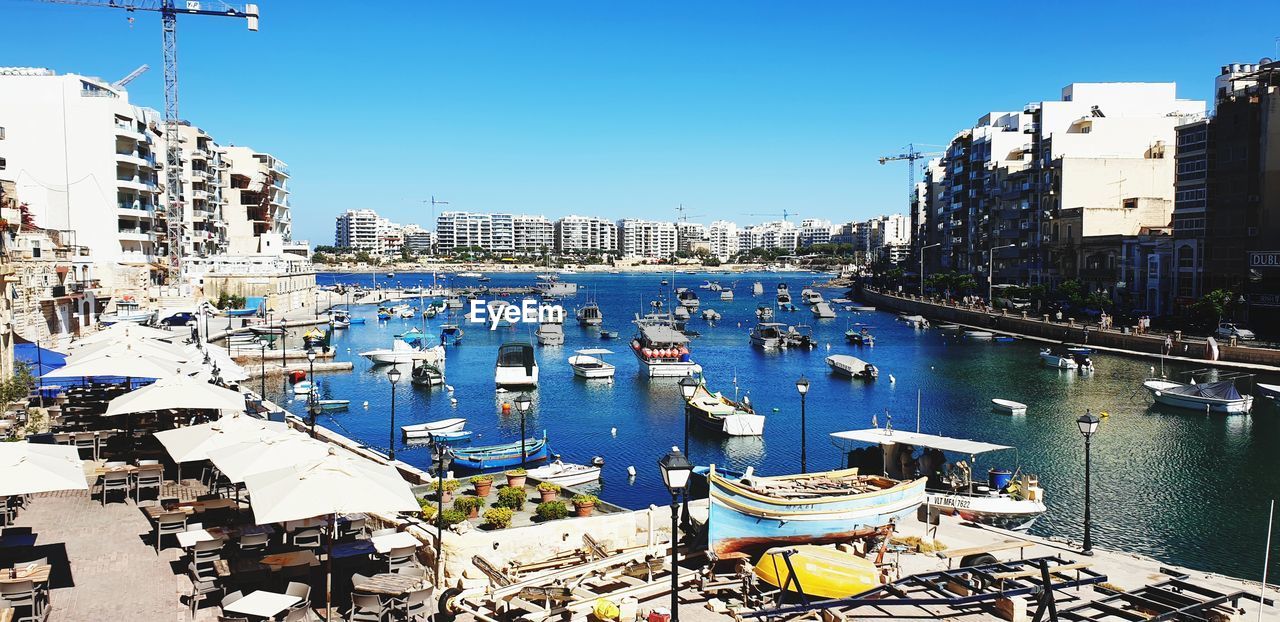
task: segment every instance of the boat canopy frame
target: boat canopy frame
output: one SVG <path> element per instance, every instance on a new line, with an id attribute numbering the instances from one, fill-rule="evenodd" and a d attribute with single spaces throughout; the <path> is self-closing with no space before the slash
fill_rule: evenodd
<path id="1" fill-rule="evenodd" d="M 830 433 L 834 445 L 843 449 L 847 448 L 838 441 L 847 441 L 875 445 L 906 444 L 918 447 L 935 449 L 974 456 L 987 453 L 1016 449 L 1014 447 L 978 441 L 885 428 L 875 428 Z"/>

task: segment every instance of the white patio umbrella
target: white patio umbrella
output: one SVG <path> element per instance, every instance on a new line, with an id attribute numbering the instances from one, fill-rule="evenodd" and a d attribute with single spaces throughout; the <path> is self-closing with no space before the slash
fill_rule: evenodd
<path id="1" fill-rule="evenodd" d="M 334 518 L 339 514 L 362 512 L 394 513 L 420 510 L 419 506 L 408 484 L 394 467 L 342 452 L 331 446 L 324 457 L 295 464 L 284 468 L 247 475 L 245 481 L 257 525 L 329 516 L 332 547 Z M 326 610 L 331 612 L 331 567 L 326 566 Z"/>
<path id="2" fill-rule="evenodd" d="M 157 432 L 155 436 L 176 463 L 198 461 L 208 459 L 208 451 L 252 439 L 292 433 L 286 424 L 259 419 L 245 415 L 226 416 L 212 422 Z"/>
<path id="3" fill-rule="evenodd" d="M 161 360 L 177 362 L 200 361 L 200 357 L 186 354 L 181 347 L 161 341 L 142 339 L 124 339 L 119 341 L 103 342 L 72 350 L 66 359 L 68 364 L 108 355 L 133 355 L 146 356 Z"/>
<path id="4" fill-rule="evenodd" d="M 179 364 L 173 361 L 161 360 L 135 352 L 128 352 L 119 354 L 108 354 L 88 358 L 75 363 L 69 363 L 65 366 L 44 374 L 41 378 L 81 378 L 90 377 L 167 378 L 178 374 Z"/>
<path id="5" fill-rule="evenodd" d="M 0 443 L 0 497 L 12 496 L 52 491 L 88 489 L 88 482 L 76 447 L 58 445 L 48 445 L 19 442 Z"/>
<path id="6" fill-rule="evenodd" d="M 293 465 L 321 459 L 328 455 L 330 446 L 300 433 L 295 433 L 254 439 L 214 449 L 208 452 L 209 460 L 233 483 L 243 483 L 246 477 L 253 474 L 285 468 Z"/>
<path id="7" fill-rule="evenodd" d="M 170 409 L 202 409 L 228 411 L 239 413 L 245 410 L 245 398 L 241 393 L 215 385 L 196 377 L 181 375 L 161 380 L 111 400 L 104 416 L 110 416 Z"/>
<path id="8" fill-rule="evenodd" d="M 184 337 L 184 334 L 128 323 L 122 323 L 113 325 L 92 335 L 79 340 L 72 344 L 73 348 L 87 345 L 118 340 L 123 337 L 129 337 L 159 339 L 172 339 Z"/>

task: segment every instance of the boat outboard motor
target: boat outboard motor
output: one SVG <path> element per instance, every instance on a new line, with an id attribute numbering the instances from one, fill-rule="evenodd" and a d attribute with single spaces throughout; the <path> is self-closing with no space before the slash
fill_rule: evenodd
<path id="1" fill-rule="evenodd" d="M 594 466 L 601 467 L 605 465 L 605 459 L 601 456 L 594 456 L 591 460 L 591 464 Z"/>

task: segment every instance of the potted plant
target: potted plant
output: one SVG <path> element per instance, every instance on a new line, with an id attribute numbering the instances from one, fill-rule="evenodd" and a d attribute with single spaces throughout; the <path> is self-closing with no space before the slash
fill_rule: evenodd
<path id="1" fill-rule="evenodd" d="M 441 501 L 446 505 L 452 502 L 454 493 L 460 486 L 459 480 L 443 480 L 443 492 L 441 489 L 439 480 L 433 484 L 433 488 L 441 497 Z"/>
<path id="2" fill-rule="evenodd" d="M 538 505 L 535 510 L 536 515 L 540 521 L 545 521 L 562 519 L 568 516 L 568 509 L 564 502 L 556 500 L 544 502 Z"/>
<path id="3" fill-rule="evenodd" d="M 477 496 L 463 495 L 454 500 L 452 508 L 466 514 L 468 518 L 477 518 L 479 513 L 479 509 L 484 506 L 484 500 Z"/>
<path id="4" fill-rule="evenodd" d="M 494 505 L 497 507 L 505 507 L 517 511 L 522 509 L 526 501 L 526 494 L 523 486 L 519 487 L 507 487 L 498 491 L 498 500 Z"/>
<path id="5" fill-rule="evenodd" d="M 574 504 L 577 517 L 586 517 L 591 515 L 598 500 L 597 496 L 586 494 L 578 494 L 571 499 Z"/>
<path id="6" fill-rule="evenodd" d="M 505 472 L 507 478 L 508 486 L 514 488 L 523 488 L 525 484 L 527 476 L 527 471 L 523 468 L 516 468 Z"/>
<path id="7" fill-rule="evenodd" d="M 431 522 L 435 517 L 437 509 L 435 500 L 424 498 L 418 499 L 422 516 L 427 522 Z"/>
<path id="8" fill-rule="evenodd" d="M 538 484 L 537 489 L 540 494 L 542 504 L 556 499 L 561 489 L 559 485 L 552 482 L 542 482 Z"/>
<path id="9" fill-rule="evenodd" d="M 500 507 L 494 507 L 487 510 L 483 515 L 484 520 L 483 524 L 486 528 L 493 529 L 503 529 L 510 526 L 514 513 L 510 508 Z"/>
<path id="10" fill-rule="evenodd" d="M 493 481 L 493 477 L 489 475 L 477 475 L 470 478 L 470 481 L 474 487 L 476 496 L 482 497 L 487 497 L 492 488 Z"/>
<path id="11" fill-rule="evenodd" d="M 447 509 L 439 516 L 439 522 L 442 528 L 447 528 L 455 524 L 460 523 L 466 520 L 466 515 L 457 510 L 451 509 Z"/>

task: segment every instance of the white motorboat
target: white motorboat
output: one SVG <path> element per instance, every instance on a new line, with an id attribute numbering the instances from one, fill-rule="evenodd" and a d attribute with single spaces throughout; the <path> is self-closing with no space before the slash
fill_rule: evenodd
<path id="1" fill-rule="evenodd" d="M 675 307 L 673 316 L 676 320 L 680 322 L 684 322 L 688 320 L 691 316 L 690 315 L 689 309 L 683 306 Z"/>
<path id="2" fill-rule="evenodd" d="M 768 322 L 774 318 L 774 313 L 772 307 L 761 303 L 756 310 L 756 315 L 759 320 Z"/>
<path id="3" fill-rule="evenodd" d="M 100 315 L 99 320 L 102 324 L 107 325 L 122 322 L 145 324 L 151 323 L 156 315 L 154 311 L 142 309 L 139 303 L 134 300 L 132 296 L 126 296 L 117 301 L 114 312 Z"/>
<path id="4" fill-rule="evenodd" d="M 1255 388 L 1259 396 L 1275 401 L 1276 400 L 1280 400 L 1280 385 L 1276 385 L 1261 383 L 1255 383 Z"/>
<path id="5" fill-rule="evenodd" d="M 483 276 L 483 274 L 478 272 L 470 271 L 465 272 L 461 272 L 456 275 L 457 277 L 468 278 L 479 278 Z"/>
<path id="6" fill-rule="evenodd" d="M 763 284 L 759 281 L 753 282 L 752 291 L 753 295 L 759 295 L 763 294 L 764 290 Z"/>
<path id="7" fill-rule="evenodd" d="M 598 480 L 601 473 L 601 466 L 564 463 L 558 459 L 551 463 L 540 467 L 527 470 L 527 477 L 542 482 L 549 482 L 564 486 L 572 486 L 584 484 Z"/>
<path id="8" fill-rule="evenodd" d="M 788 287 L 785 283 L 778 283 L 776 290 L 776 300 L 777 304 L 780 308 L 784 308 L 792 304 L 792 299 Z"/>
<path id="9" fill-rule="evenodd" d="M 969 522 L 1012 530 L 1026 530 L 1046 511 L 1045 495 L 1036 475 L 1022 473 L 1020 468 L 1013 469 L 994 467 L 987 470 L 985 479 L 974 480 L 976 457 L 983 454 L 1010 451 L 1012 447 L 970 440 L 882 428 L 833 432 L 832 441 L 846 451 L 849 467 L 858 467 L 860 473 L 881 474 L 894 479 L 904 475 L 915 476 L 914 470 L 918 468 L 921 476 L 929 477 L 926 487 L 926 503 L 946 515 L 956 515 Z M 956 459 L 944 478 L 935 477 L 934 473 L 942 471 L 948 463 L 948 453 Z M 902 472 L 906 464 L 913 472 L 909 474 Z"/>
<path id="10" fill-rule="evenodd" d="M 1074 370 L 1079 368 L 1078 364 L 1071 356 L 1052 353 L 1050 349 L 1047 348 L 1040 351 L 1039 355 L 1042 365 L 1052 368 Z"/>
<path id="11" fill-rule="evenodd" d="M 784 334 L 787 325 L 781 323 L 765 322 L 761 322 L 751 329 L 749 336 L 751 345 L 765 349 L 772 349 L 781 347 L 785 347 Z"/>
<path id="12" fill-rule="evenodd" d="M 940 323 L 935 326 L 940 330 L 955 331 L 960 330 L 960 325 L 952 323 Z"/>
<path id="13" fill-rule="evenodd" d="M 413 307 L 407 306 L 403 306 L 399 311 L 399 316 L 403 319 L 410 319 L 415 318 L 417 314 Z"/>
<path id="14" fill-rule="evenodd" d="M 847 355 L 829 355 L 825 360 L 832 371 L 838 374 L 853 378 L 860 378 L 870 380 L 878 377 L 878 369 L 872 364 L 855 357 Z"/>
<path id="15" fill-rule="evenodd" d="M 1011 400 L 999 399 L 992 399 L 992 409 L 1003 414 L 1016 415 L 1025 415 L 1027 407 L 1025 404 Z"/>
<path id="16" fill-rule="evenodd" d="M 873 312 L 877 310 L 876 306 L 862 305 L 851 305 L 849 310 L 856 312 Z"/>
<path id="17" fill-rule="evenodd" d="M 580 325 L 585 326 L 600 326 L 603 321 L 603 316 L 597 304 L 590 301 L 587 305 L 577 310 L 576 316 Z"/>
<path id="18" fill-rule="evenodd" d="M 713 323 L 719 321 L 722 317 L 720 313 L 712 309 L 703 310 L 702 315 L 703 320 Z"/>
<path id="19" fill-rule="evenodd" d="M 401 427 L 403 437 L 407 439 L 418 438 L 426 438 L 431 436 L 460 431 L 465 427 L 466 418 L 451 418 L 438 421 L 405 426 Z"/>
<path id="20" fill-rule="evenodd" d="M 416 386 L 439 386 L 444 384 L 444 375 L 442 367 L 426 362 L 415 362 L 411 374 L 411 382 Z"/>
<path id="21" fill-rule="evenodd" d="M 1149 391 L 1157 403 L 1169 406 L 1194 410 L 1201 412 L 1233 413 L 1246 413 L 1250 411 L 1253 401 L 1253 396 L 1241 395 L 1230 380 L 1198 384 L 1194 383 L 1188 384 L 1162 379 L 1148 379 L 1143 382 L 1143 387 Z"/>
<path id="22" fill-rule="evenodd" d="M 535 336 L 539 345 L 550 346 L 562 345 L 566 342 L 562 323 L 558 322 L 542 322 L 535 332 Z"/>
<path id="23" fill-rule="evenodd" d="M 725 288 L 720 291 L 720 300 L 725 301 L 730 301 L 734 300 L 734 293 L 732 289 Z"/>
<path id="24" fill-rule="evenodd" d="M 495 385 L 500 388 L 536 387 L 538 383 L 538 367 L 532 344 L 525 342 L 509 342 L 500 346 L 495 366 Z"/>
<path id="25" fill-rule="evenodd" d="M 920 315 L 903 315 L 899 318 L 914 328 L 929 328 L 929 323 L 927 319 Z"/>
<path id="26" fill-rule="evenodd" d="M 824 302 L 824 299 L 820 292 L 808 288 L 804 288 L 801 293 L 801 299 L 804 304 L 813 305 Z"/>
<path id="27" fill-rule="evenodd" d="M 638 331 L 631 343 L 632 352 L 644 367 L 649 377 L 677 377 L 686 376 L 701 371 L 701 367 L 692 361 L 689 346 L 690 341 L 688 337 L 675 328 L 675 316 L 669 314 L 653 313 L 642 317 L 637 316 L 635 321 Z"/>
<path id="28" fill-rule="evenodd" d="M 615 366 L 602 360 L 604 355 L 614 354 L 611 350 L 594 348 L 590 349 L 576 350 L 574 356 L 569 357 L 568 362 L 576 376 L 588 379 L 598 379 L 613 378 L 616 370 Z"/>
<path id="29" fill-rule="evenodd" d="M 310 395 L 313 390 L 314 386 L 311 381 L 303 380 L 294 384 L 292 390 L 295 395 Z"/>
<path id="30" fill-rule="evenodd" d="M 400 339 L 395 339 L 390 349 L 380 349 L 363 352 L 359 355 L 371 361 L 374 365 L 408 363 L 423 361 L 443 367 L 445 356 L 445 351 L 443 347 L 439 346 L 424 349 L 420 349 Z"/>
<path id="31" fill-rule="evenodd" d="M 700 306 L 700 302 L 695 291 L 687 288 L 679 288 L 676 295 L 679 305 L 691 311 L 697 310 Z"/>
<path id="32" fill-rule="evenodd" d="M 964 331 L 963 336 L 966 339 L 980 341 L 991 341 L 995 337 L 993 333 L 989 331 L 973 330 Z"/>
<path id="33" fill-rule="evenodd" d="M 836 313 L 832 308 L 829 303 L 820 301 L 812 305 L 811 310 L 813 315 L 819 319 L 831 319 L 836 317 Z"/>

